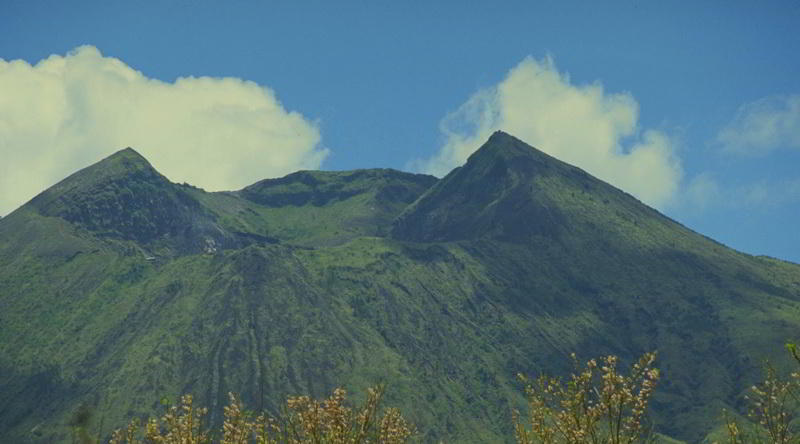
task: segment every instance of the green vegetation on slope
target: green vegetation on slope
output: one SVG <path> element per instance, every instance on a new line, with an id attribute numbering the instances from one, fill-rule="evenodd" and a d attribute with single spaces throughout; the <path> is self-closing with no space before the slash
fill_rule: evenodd
<path id="1" fill-rule="evenodd" d="M 465 164 L 442 180 L 385 170 L 331 173 L 305 172 L 259 183 L 238 192 L 213 193 L 170 183 L 138 162 L 123 161 L 134 154 L 127 150 L 71 177 L 39 197 L 0 222 L 0 441 L 55 442 L 66 440 L 71 411 L 86 402 L 102 412 L 103 435 L 132 416 L 145 416 L 159 409 L 161 399 L 177 400 L 184 393 L 194 393 L 198 402 L 209 407 L 211 420 L 219 425 L 229 390 L 244 393 L 244 404 L 276 413 L 275 401 L 300 392 L 321 397 L 340 384 L 361 401 L 368 386 L 383 381 L 392 386 L 386 402 L 401 409 L 421 429 L 424 442 L 511 442 L 511 411 L 525 404 L 515 374 L 568 373 L 572 350 L 582 359 L 612 353 L 628 364 L 645 351 L 658 350 L 664 383 L 653 399 L 656 430 L 684 440 L 698 441 L 718 424 L 723 406 L 735 411 L 741 394 L 760 376 L 760 358 L 769 358 L 780 368 L 790 363 L 774 346 L 795 336 L 800 326 L 800 265 L 741 254 L 688 230 L 618 190 L 499 132 Z M 146 236 L 130 235 L 117 221 L 129 221 L 140 206 L 123 204 L 129 193 L 148 204 L 148 214 L 179 214 L 176 232 L 172 215 Z M 70 219 L 76 208 L 90 210 L 86 219 Z M 88 205 L 94 197 L 119 206 Z"/>

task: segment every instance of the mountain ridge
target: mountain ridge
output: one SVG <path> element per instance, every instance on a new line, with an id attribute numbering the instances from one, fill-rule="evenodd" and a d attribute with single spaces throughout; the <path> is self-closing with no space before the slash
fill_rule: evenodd
<path id="1" fill-rule="evenodd" d="M 791 366 L 780 346 L 800 329 L 800 265 L 742 254 L 689 230 L 621 191 L 506 134 L 497 133 L 463 165 L 442 179 L 381 169 L 335 172 L 300 172 L 261 181 L 237 191 L 212 193 L 167 181 L 133 150 L 124 150 L 65 180 L 67 185 L 47 190 L 0 222 L 0 440 L 14 442 L 67 442 L 71 412 L 84 402 L 103 414 L 96 431 L 103 436 L 132 417 L 155 413 L 163 397 L 174 400 L 188 391 L 211 410 L 212 422 L 219 422 L 228 391 L 240 392 L 247 406 L 275 411 L 285 395 L 303 393 L 321 397 L 340 384 L 359 397 L 374 381 L 390 382 L 388 403 L 403 409 L 420 428 L 424 442 L 511 442 L 510 411 L 525 403 L 514 374 L 568 373 L 572 351 L 582 360 L 612 352 L 628 363 L 643 352 L 658 349 L 664 378 L 654 400 L 655 425 L 661 433 L 697 443 L 718 425 L 722 406 L 735 410 L 744 391 L 760 376 L 759 359 L 769 357 L 778 368 Z"/>

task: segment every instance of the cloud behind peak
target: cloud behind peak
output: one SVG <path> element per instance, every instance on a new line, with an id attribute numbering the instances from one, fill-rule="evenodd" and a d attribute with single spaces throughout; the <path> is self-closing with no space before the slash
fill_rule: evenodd
<path id="1" fill-rule="evenodd" d="M 430 158 L 414 161 L 413 168 L 441 176 L 462 163 L 496 130 L 503 130 L 560 159 L 580 167 L 592 174 L 634 195 L 649 205 L 662 207 L 674 198 L 681 180 L 682 170 L 670 138 L 660 130 L 638 128 L 638 102 L 628 93 L 607 94 L 599 82 L 585 85 L 572 85 L 568 74 L 559 72 L 551 57 L 538 60 L 528 57 L 511 70 L 503 81 L 491 87 L 478 91 L 458 109 L 444 118 L 439 126 L 446 140 L 437 154 Z"/>
<path id="2" fill-rule="evenodd" d="M 320 135 L 316 124 L 298 113 L 286 110 L 270 88 L 237 78 L 183 77 L 169 83 L 150 78 L 116 58 L 104 56 L 94 46 L 80 46 L 64 56 L 53 55 L 32 65 L 22 60 L 0 61 L 0 151 L 4 157 L 0 178 L 0 214 L 6 214 L 61 178 L 125 146 L 133 146 L 167 177 L 176 182 L 187 182 L 212 190 L 236 189 L 264 178 L 282 175 L 301 169 L 317 169 L 329 152 L 320 146 Z"/>

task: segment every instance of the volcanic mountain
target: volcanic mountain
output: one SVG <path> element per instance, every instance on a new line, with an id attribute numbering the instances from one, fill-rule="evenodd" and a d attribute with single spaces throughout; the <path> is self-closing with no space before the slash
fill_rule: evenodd
<path id="1" fill-rule="evenodd" d="M 0 221 L 0 442 L 68 442 L 70 418 L 80 405 L 90 406 L 95 433 L 104 437 L 131 418 L 158 412 L 163 397 L 173 401 L 183 393 L 193 393 L 197 402 L 210 408 L 212 422 L 219 422 L 228 391 L 239 392 L 249 408 L 276 411 L 287 394 L 326 395 L 334 387 L 342 385 L 359 397 L 374 382 L 388 382 L 387 403 L 400 408 L 419 427 L 424 442 L 512 442 L 510 412 L 525 402 L 515 374 L 563 374 L 571 370 L 570 352 L 582 360 L 612 352 L 628 363 L 644 351 L 658 350 L 663 377 L 653 405 L 656 430 L 677 439 L 699 441 L 720 423 L 721 408 L 736 410 L 746 388 L 759 378 L 763 357 L 780 366 L 790 365 L 780 346 L 800 329 L 800 265 L 739 253 L 684 227 L 627 194 L 500 131 L 444 179 L 383 169 L 336 172 L 304 171 L 258 182 L 239 191 L 208 193 L 196 187 L 171 183 L 132 149 L 125 149 L 67 178 Z"/>

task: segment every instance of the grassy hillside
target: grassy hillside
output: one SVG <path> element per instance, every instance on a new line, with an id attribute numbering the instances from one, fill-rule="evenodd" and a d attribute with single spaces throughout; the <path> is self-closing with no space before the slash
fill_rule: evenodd
<path id="1" fill-rule="evenodd" d="M 800 265 L 744 255 L 686 229 L 624 193 L 499 132 L 463 166 L 441 180 L 387 170 L 327 173 L 302 172 L 228 193 L 212 193 L 167 182 L 129 149 L 67 179 L 0 222 L 0 442 L 49 442 L 67 440 L 70 415 L 82 402 L 97 407 L 96 425 L 104 436 L 134 416 L 158 411 L 162 397 L 172 401 L 190 391 L 218 423 L 229 391 L 240 392 L 246 405 L 274 411 L 287 395 L 307 393 L 320 398 L 342 384 L 359 400 L 374 383 L 388 382 L 386 405 L 398 406 L 422 431 L 425 442 L 511 442 L 511 408 L 524 404 L 516 372 L 566 374 L 573 350 L 581 360 L 611 352 L 628 361 L 657 348 L 663 379 L 653 403 L 658 430 L 680 440 L 698 441 L 720 423 L 721 407 L 737 408 L 741 393 L 760 376 L 761 358 L 789 366 L 780 345 L 800 332 Z M 152 227 L 142 231 L 136 217 L 144 217 Z"/>

